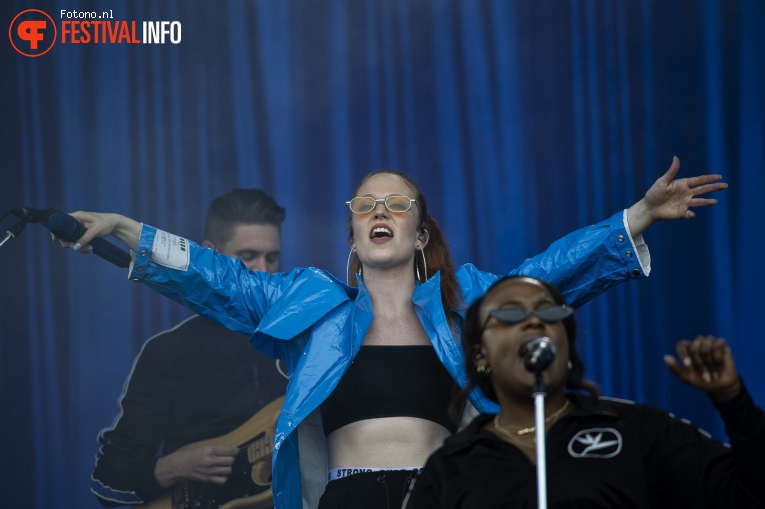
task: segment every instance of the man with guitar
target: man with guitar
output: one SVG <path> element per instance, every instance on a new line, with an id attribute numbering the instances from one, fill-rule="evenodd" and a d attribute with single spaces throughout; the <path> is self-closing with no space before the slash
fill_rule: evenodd
<path id="1" fill-rule="evenodd" d="M 195 316 L 149 339 L 136 359 L 119 401 L 120 411 L 113 425 L 98 434 L 99 448 L 90 488 L 104 507 L 131 505 L 154 509 L 270 507 L 270 454 L 273 441 L 273 427 L 280 408 L 279 398 L 285 394 L 287 379 L 285 364 L 269 358 L 250 347 L 247 336 L 230 331 L 199 316 Z M 268 194 L 256 189 L 235 189 L 215 199 L 208 209 L 203 246 L 240 260 L 250 270 L 274 273 L 279 269 L 280 227 L 286 212 Z M 236 500 L 266 501 L 246 505 Z"/>

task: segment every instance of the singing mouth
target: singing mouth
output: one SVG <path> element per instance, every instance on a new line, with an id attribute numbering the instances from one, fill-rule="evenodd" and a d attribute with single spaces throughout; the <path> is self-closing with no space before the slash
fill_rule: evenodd
<path id="1" fill-rule="evenodd" d="M 393 232 L 386 226 L 374 226 L 370 232 L 369 239 L 387 238 L 393 238 L 394 236 Z"/>

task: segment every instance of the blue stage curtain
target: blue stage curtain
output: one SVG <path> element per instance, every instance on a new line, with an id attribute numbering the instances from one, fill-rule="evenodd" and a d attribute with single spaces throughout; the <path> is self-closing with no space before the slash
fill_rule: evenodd
<path id="1" fill-rule="evenodd" d="M 214 197 L 234 187 L 262 187 L 288 209 L 283 231 L 283 269 L 313 264 L 344 278 L 348 250 L 345 203 L 364 174 L 386 166 L 406 171 L 422 186 L 432 212 L 447 234 L 456 263 L 474 262 L 482 270 L 504 273 L 570 230 L 595 222 L 637 201 L 678 155 L 682 163 L 681 176 L 719 172 L 730 185 L 715 208 L 698 210 L 696 219 L 655 225 L 646 234 L 654 265 L 651 277 L 619 286 L 578 311 L 582 353 L 589 377 L 601 384 L 603 393 L 668 408 L 725 440 L 724 431 L 707 399 L 669 376 L 661 358 L 678 340 L 711 333 L 728 338 L 748 387 L 760 403 L 765 402 L 764 343 L 759 322 L 765 276 L 758 263 L 765 246 L 761 223 L 765 213 L 765 5 L 760 0 L 598 1 L 423 0 L 85 1 L 63 4 L 49 0 L 35 3 L 60 23 L 60 9 L 113 10 L 115 21 L 181 21 L 181 44 L 58 44 L 45 56 L 27 59 L 2 42 L 0 90 L 1 212 L 19 206 L 118 212 L 201 242 L 206 207 Z M 117 412 L 117 398 L 139 348 L 148 337 L 189 315 L 186 310 L 127 280 L 127 272 L 94 257 L 77 256 L 52 244 L 44 228 L 30 224 L 20 236 L 0 247 L 0 498 L 4 507 L 96 508 L 89 484 L 99 430 L 111 424 Z M 31 4 L 16 0 L 0 6 L 6 24 Z M 2 233 L 14 223 L 5 218 Z"/>

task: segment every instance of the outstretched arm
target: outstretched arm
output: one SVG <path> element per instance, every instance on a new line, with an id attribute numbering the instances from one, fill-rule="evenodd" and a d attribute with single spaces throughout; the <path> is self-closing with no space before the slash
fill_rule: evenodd
<path id="1" fill-rule="evenodd" d="M 695 217 L 695 213 L 691 208 L 712 206 L 718 203 L 716 199 L 697 197 L 712 192 L 722 190 L 728 187 L 725 182 L 718 182 L 722 177 L 716 174 L 703 175 L 689 178 L 675 179 L 680 167 L 680 160 L 675 156 L 671 165 L 665 174 L 657 179 L 642 199 L 629 208 L 627 212 L 627 219 L 631 234 L 634 238 L 641 234 L 652 224 L 660 220 L 670 220 Z"/>

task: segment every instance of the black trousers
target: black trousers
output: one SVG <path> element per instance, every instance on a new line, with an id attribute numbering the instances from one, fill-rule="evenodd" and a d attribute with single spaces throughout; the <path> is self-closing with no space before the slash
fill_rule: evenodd
<path id="1" fill-rule="evenodd" d="M 417 470 L 387 470 L 383 471 L 360 473 L 329 482 L 320 500 L 318 509 L 400 509 L 410 484 L 417 474 Z"/>

